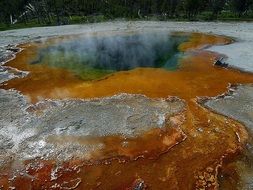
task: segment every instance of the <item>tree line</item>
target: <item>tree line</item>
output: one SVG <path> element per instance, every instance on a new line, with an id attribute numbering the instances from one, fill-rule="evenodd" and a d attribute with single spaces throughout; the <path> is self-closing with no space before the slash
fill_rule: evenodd
<path id="1" fill-rule="evenodd" d="M 27 23 L 31 21 L 35 21 L 39 24 L 44 24 L 48 25 L 53 24 L 68 24 L 70 21 L 78 18 L 80 22 L 87 16 L 95 16 L 99 15 L 109 19 L 118 18 L 127 18 L 136 19 L 134 18 L 144 19 L 151 16 L 155 16 L 166 19 L 177 19 L 179 18 L 193 20 L 200 14 L 206 13 L 208 19 L 215 19 L 222 13 L 232 14 L 238 18 L 246 16 L 253 12 L 253 0 L 0 0 L 0 23 L 10 24 L 21 23 Z"/>

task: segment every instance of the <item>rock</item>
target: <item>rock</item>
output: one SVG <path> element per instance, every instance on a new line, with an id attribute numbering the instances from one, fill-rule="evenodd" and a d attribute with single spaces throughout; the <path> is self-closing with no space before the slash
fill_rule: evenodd
<path id="1" fill-rule="evenodd" d="M 214 65 L 217 66 L 225 68 L 229 67 L 228 66 L 228 64 L 224 62 L 223 63 L 223 58 L 220 59 L 216 61 L 215 61 Z"/>
<path id="2" fill-rule="evenodd" d="M 142 179 L 138 179 L 134 181 L 136 182 L 133 183 L 133 188 L 132 186 L 131 190 L 143 190 L 147 189 L 147 186 L 146 186 L 144 181 Z"/>

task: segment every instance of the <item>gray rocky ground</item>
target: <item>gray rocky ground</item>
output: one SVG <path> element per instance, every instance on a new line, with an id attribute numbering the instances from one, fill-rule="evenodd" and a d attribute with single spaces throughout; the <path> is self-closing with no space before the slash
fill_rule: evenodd
<path id="1" fill-rule="evenodd" d="M 253 85 L 249 84 L 250 85 L 240 85 L 231 87 L 227 93 L 221 96 L 212 98 L 205 102 L 204 105 L 208 108 L 214 111 L 227 116 L 237 120 L 245 125 L 250 133 L 253 134 Z M 253 164 L 252 166 L 253 160 L 253 140 L 252 134 L 247 145 L 247 149 L 245 153 L 245 157 L 243 159 L 236 162 L 237 169 L 241 175 L 242 181 L 238 184 L 240 189 L 244 190 L 248 190 L 253 188 L 253 178 L 252 180 L 253 172 Z"/>
<path id="2" fill-rule="evenodd" d="M 35 105 L 30 105 L 27 101 L 25 97 L 13 90 L 0 90 L 0 159 L 0 163 L 4 164 L 11 157 L 18 160 L 25 160 L 39 158 L 57 158 L 60 160 L 66 160 L 75 157 L 84 158 L 92 151 L 102 148 L 104 144 L 98 143 L 85 143 L 85 137 L 102 137 L 112 135 L 119 135 L 125 137 L 136 137 L 153 128 L 162 128 L 169 127 L 166 119 L 184 110 L 184 102 L 178 99 L 150 99 L 141 95 L 134 95 L 122 94 L 107 98 L 86 100 L 74 100 L 48 101 L 40 102 Z M 57 139 L 61 138 L 65 143 L 57 143 L 49 141 L 50 137 Z M 67 141 L 72 138 L 75 139 L 81 138 L 82 141 Z"/>
<path id="3" fill-rule="evenodd" d="M 206 102 L 205 105 L 206 106 L 211 109 L 230 117 L 235 119 L 245 124 L 248 128 L 248 129 L 253 131 L 253 85 L 241 85 L 234 87 L 230 88 L 229 92 L 224 96 L 219 97 L 217 98 L 213 98 Z"/>

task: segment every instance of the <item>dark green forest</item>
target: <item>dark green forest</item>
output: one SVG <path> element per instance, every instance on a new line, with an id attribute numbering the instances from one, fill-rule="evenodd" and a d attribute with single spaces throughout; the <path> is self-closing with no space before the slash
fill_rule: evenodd
<path id="1" fill-rule="evenodd" d="M 132 20 L 191 20 L 189 21 L 202 20 L 253 20 L 253 0 L 0 0 L 0 29 L 5 27 L 20 26 L 25 27 L 34 26 L 57 25 L 94 22 L 98 22 L 121 18 Z"/>

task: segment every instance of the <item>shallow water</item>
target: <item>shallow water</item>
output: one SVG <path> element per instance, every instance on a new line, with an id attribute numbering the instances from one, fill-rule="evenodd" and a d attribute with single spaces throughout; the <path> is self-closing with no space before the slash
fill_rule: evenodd
<path id="1" fill-rule="evenodd" d="M 27 48 L 7 65 L 31 72 L 27 77 L 12 80 L 7 82 L 4 87 L 6 89 L 15 88 L 30 98 L 31 102 L 37 102 L 44 99 L 89 98 L 110 96 L 120 93 L 144 94 L 149 97 L 164 98 L 170 96 L 176 96 L 184 100 L 186 104 L 185 111 L 182 117 L 174 120 L 183 122 L 179 127 L 186 135 L 187 139 L 157 157 L 151 159 L 144 154 L 150 146 L 161 147 L 166 143 L 163 138 L 168 135 L 168 131 L 158 130 L 151 131 L 136 139 L 123 139 L 137 146 L 138 151 L 143 153 L 140 159 L 134 161 L 122 158 L 99 160 L 104 155 L 109 155 L 113 152 L 125 152 L 120 143 L 122 139 L 118 136 L 104 137 L 105 149 L 97 155 L 95 161 L 88 164 L 82 160 L 72 160 L 59 166 L 55 160 L 49 161 L 37 160 L 27 161 L 26 166 L 29 177 L 21 176 L 8 182 L 13 186 L 17 186 L 21 184 L 32 185 L 35 189 L 43 185 L 44 188 L 51 188 L 56 185 L 68 185 L 73 187 L 77 185 L 79 189 L 89 189 L 93 188 L 102 189 L 133 189 L 141 180 L 146 186 L 156 189 L 201 189 L 215 189 L 218 184 L 217 178 L 218 170 L 223 164 L 224 159 L 229 160 L 241 151 L 247 138 L 247 133 L 244 127 L 235 121 L 213 113 L 205 109 L 196 103 L 196 98 L 200 96 L 215 96 L 226 91 L 229 83 L 253 83 L 253 75 L 233 70 L 229 70 L 212 66 L 215 59 L 220 56 L 216 53 L 206 51 L 201 48 L 213 45 L 222 45 L 231 43 L 231 40 L 225 37 L 194 33 L 196 34 L 183 34 L 189 37 L 187 41 L 178 45 L 178 49 L 186 55 L 180 59 L 177 69 L 151 68 L 138 68 L 131 70 L 120 67 L 123 71 L 118 71 L 117 67 L 109 67 L 117 72 L 99 80 L 90 81 L 82 80 L 80 76 L 67 67 L 53 67 L 49 64 L 31 64 L 31 59 L 36 62 L 37 56 L 41 51 L 37 48 L 42 44 L 26 44 L 21 47 Z M 127 152 L 130 157 L 136 153 L 136 149 Z M 172 135 L 165 139 L 169 141 L 176 137 Z M 48 41 L 51 46 L 52 41 Z M 65 142 L 69 138 L 64 138 Z"/>

